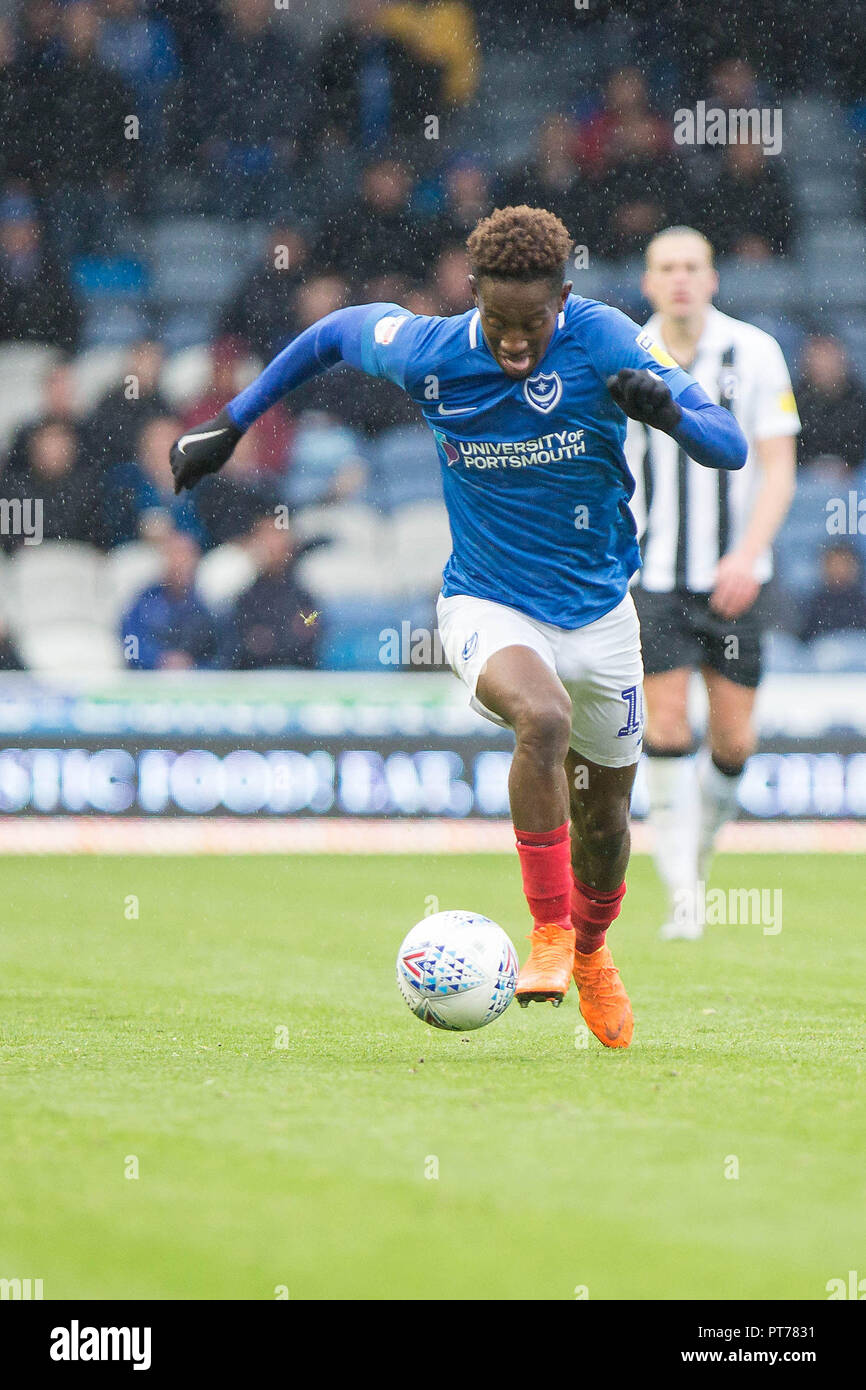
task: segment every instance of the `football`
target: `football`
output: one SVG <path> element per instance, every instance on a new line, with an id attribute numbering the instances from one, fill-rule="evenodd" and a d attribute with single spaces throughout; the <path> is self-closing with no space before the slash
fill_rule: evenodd
<path id="1" fill-rule="evenodd" d="M 417 923 L 405 937 L 397 956 L 397 981 L 401 994 L 416 1017 L 437 1028 L 463 1032 L 483 1027 L 502 1014 L 513 998 L 518 978 L 519 964 L 514 946 L 502 928 L 485 916 L 467 911 L 451 910 L 434 914 Z"/>

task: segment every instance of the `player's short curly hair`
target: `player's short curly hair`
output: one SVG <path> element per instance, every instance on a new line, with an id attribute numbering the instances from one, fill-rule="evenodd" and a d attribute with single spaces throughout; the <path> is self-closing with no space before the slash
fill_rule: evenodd
<path id="1" fill-rule="evenodd" d="M 564 224 L 551 211 L 526 205 L 499 208 L 477 224 L 466 242 L 472 273 L 477 277 L 485 276 L 522 281 L 548 280 L 562 284 L 573 243 Z"/>

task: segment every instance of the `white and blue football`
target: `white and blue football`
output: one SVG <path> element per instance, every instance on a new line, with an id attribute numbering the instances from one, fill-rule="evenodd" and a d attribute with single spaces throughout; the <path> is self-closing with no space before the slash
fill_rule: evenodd
<path id="1" fill-rule="evenodd" d="M 410 930 L 400 948 L 397 959 L 397 981 L 401 994 L 416 1017 L 437 1028 L 463 1032 L 483 1027 L 502 1014 L 513 998 L 518 978 L 519 966 L 515 948 L 502 928 L 485 916 L 467 911 L 452 910 L 437 913 L 423 919 Z"/>

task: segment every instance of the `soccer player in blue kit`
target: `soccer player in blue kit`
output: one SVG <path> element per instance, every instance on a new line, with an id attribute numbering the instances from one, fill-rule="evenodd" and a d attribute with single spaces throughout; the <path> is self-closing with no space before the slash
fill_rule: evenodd
<path id="1" fill-rule="evenodd" d="M 563 223 L 547 210 L 520 206 L 499 209 L 476 226 L 467 243 L 475 308 L 451 317 L 415 315 L 390 302 L 337 309 L 301 333 L 217 417 L 182 436 L 171 449 L 171 464 L 177 492 L 224 465 L 245 429 L 286 393 L 339 360 L 397 383 L 415 400 L 436 438 L 453 544 L 436 610 L 443 648 L 477 712 L 513 730 L 516 742 L 509 778 L 510 805 L 526 898 L 533 921 L 530 955 L 519 976 L 517 999 L 561 1001 L 574 977 L 581 1014 L 606 1047 L 628 1047 L 634 1028 L 631 1006 L 604 936 L 621 909 L 630 844 L 628 807 L 644 729 L 639 625 L 628 585 L 641 561 L 629 501 L 635 486 L 623 454 L 627 415 L 671 434 L 697 463 L 716 469 L 740 469 L 748 447 L 736 421 L 627 316 L 607 305 L 575 295 L 565 276 L 573 244 Z"/>

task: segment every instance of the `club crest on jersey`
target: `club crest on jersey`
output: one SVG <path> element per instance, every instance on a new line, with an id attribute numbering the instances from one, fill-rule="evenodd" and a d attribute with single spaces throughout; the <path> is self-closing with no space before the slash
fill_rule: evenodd
<path id="1" fill-rule="evenodd" d="M 560 401 L 562 394 L 562 382 L 557 372 L 538 373 L 524 381 L 523 392 L 526 400 L 534 408 L 542 413 L 549 413 Z"/>

